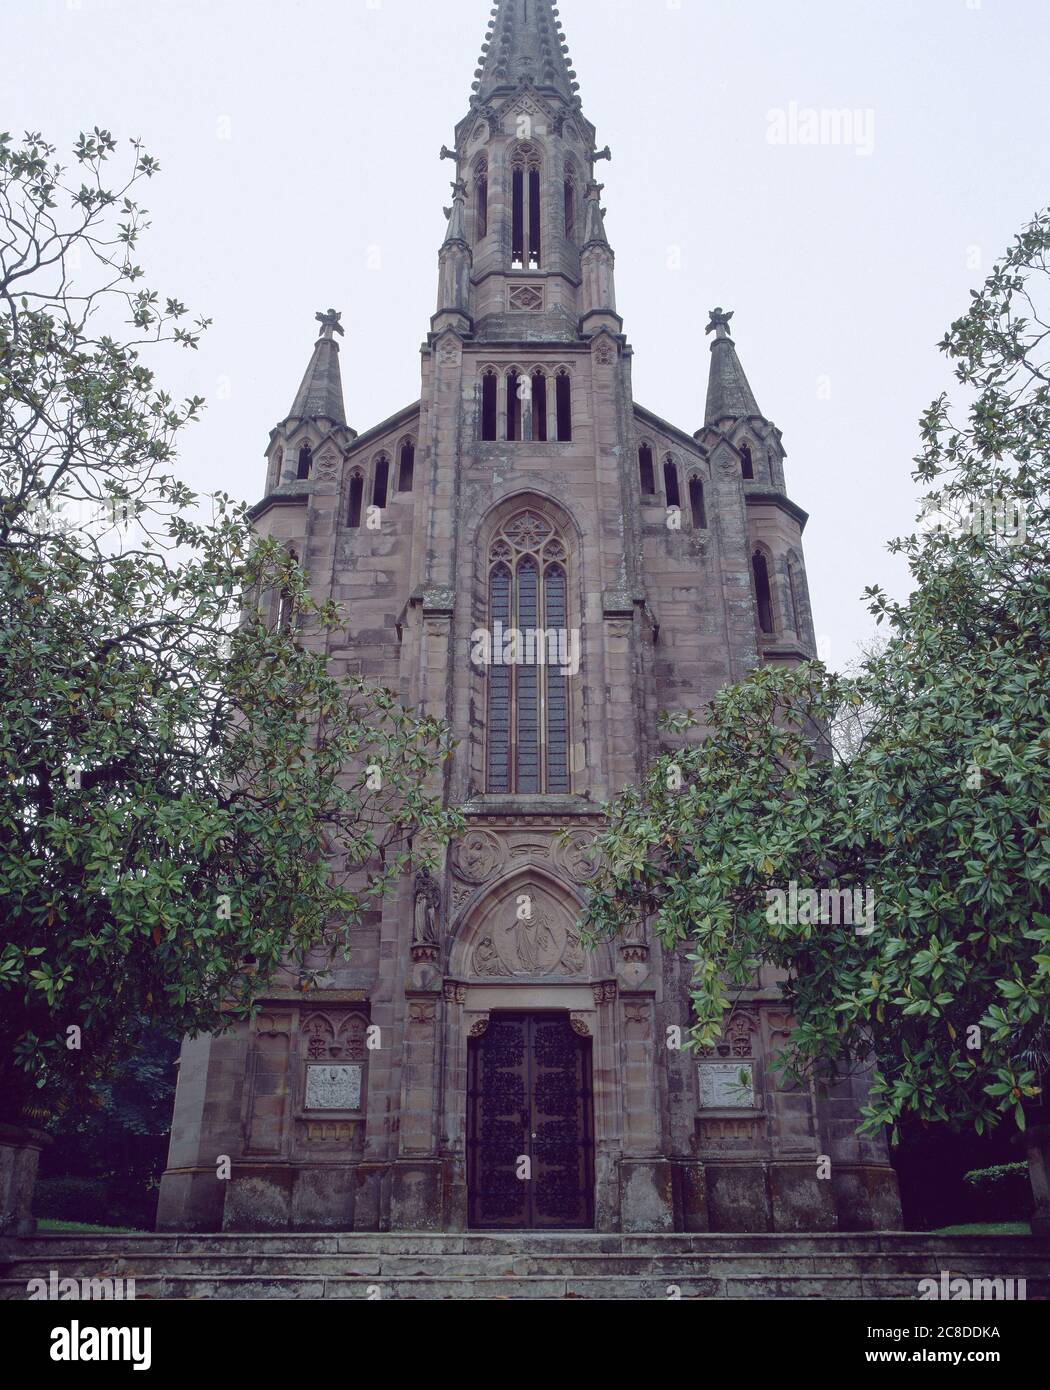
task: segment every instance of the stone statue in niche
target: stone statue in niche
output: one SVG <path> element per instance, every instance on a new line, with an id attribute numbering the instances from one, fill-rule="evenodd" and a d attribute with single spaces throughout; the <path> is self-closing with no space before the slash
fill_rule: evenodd
<path id="1" fill-rule="evenodd" d="M 439 946 L 439 932 L 440 890 L 428 870 L 423 869 L 416 876 L 414 887 L 414 909 L 412 946 L 414 955 L 418 953 L 431 958 L 436 957 Z"/>

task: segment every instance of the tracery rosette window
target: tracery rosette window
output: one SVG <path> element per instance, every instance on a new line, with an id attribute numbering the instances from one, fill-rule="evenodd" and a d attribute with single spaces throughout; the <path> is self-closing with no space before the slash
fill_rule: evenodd
<path id="1" fill-rule="evenodd" d="M 564 794 L 570 792 L 570 679 L 579 655 L 579 634 L 570 628 L 569 559 L 566 543 L 550 520 L 528 509 L 512 516 L 496 534 L 488 554 L 488 630 L 492 645 L 492 659 L 488 667 L 487 786 L 489 793 Z"/>

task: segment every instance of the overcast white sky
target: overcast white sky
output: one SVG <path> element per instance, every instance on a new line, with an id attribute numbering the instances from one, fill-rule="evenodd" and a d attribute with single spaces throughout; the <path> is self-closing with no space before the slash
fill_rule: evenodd
<path id="1" fill-rule="evenodd" d="M 734 338 L 762 409 L 785 433 L 790 494 L 812 514 L 805 546 L 817 629 L 832 664 L 847 664 L 872 627 L 859 592 L 875 581 L 902 593 L 904 576 L 884 543 L 913 524 L 916 490 L 910 479 L 920 411 L 949 380 L 936 344 L 1010 237 L 1050 195 L 1046 102 L 1050 3 L 1038 0 L 563 0 L 560 9 L 586 112 L 615 158 L 599 167 L 617 264 L 618 304 L 634 349 L 636 399 L 690 432 L 702 423 L 708 361 L 707 312 L 716 303 L 735 310 Z M 314 311 L 333 305 L 344 312 L 343 374 L 350 422 L 362 431 L 419 396 L 418 350 L 432 310 L 452 165 L 436 157 L 464 113 L 490 7 L 486 0 L 3 0 L 4 66 L 0 128 L 40 130 L 61 147 L 95 123 L 122 137 L 140 134 L 165 171 L 148 190 L 154 226 L 140 249 L 149 282 L 216 320 L 201 351 L 171 360 L 163 374 L 176 394 L 208 397 L 206 419 L 184 436 L 181 470 L 192 485 L 257 500 L 268 429 L 288 411 L 315 337 Z M 872 112 L 874 148 L 770 144 L 769 113 L 792 106 Z"/>

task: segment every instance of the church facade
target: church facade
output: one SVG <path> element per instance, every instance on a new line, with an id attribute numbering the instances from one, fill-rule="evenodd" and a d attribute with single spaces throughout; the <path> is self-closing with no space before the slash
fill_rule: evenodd
<path id="1" fill-rule="evenodd" d="M 778 1087 L 768 1064 L 792 1028 L 772 973 L 764 970 L 736 1002 L 721 1044 L 702 1057 L 672 1044 L 690 1026 L 688 960 L 642 934 L 590 948 L 579 935 L 601 803 L 640 778 L 660 748 L 659 711 L 703 708 L 721 686 L 763 663 L 799 663 L 815 651 L 802 544 L 806 515 L 786 492 L 782 434 L 762 413 L 740 364 L 726 311 L 711 312 L 710 378 L 704 415 L 675 426 L 636 402 L 596 167 L 607 156 L 583 110 L 557 11 L 548 0 L 500 0 L 492 12 L 467 114 L 455 130 L 453 188 L 418 401 L 359 434 L 346 419 L 339 367 L 339 314 L 328 311 L 290 414 L 272 431 L 255 526 L 296 551 L 317 594 L 343 604 L 347 628 L 320 636 L 334 670 L 362 673 L 451 725 L 459 744 L 440 786 L 469 824 L 437 875 L 405 880 L 377 918 L 356 931 L 352 958 L 310 997 L 276 987 L 253 1023 L 184 1044 L 158 1226 L 169 1230 L 422 1230 L 774 1231 L 883 1229 L 900 1224 L 896 1182 L 883 1145 L 855 1136 L 862 1079 L 828 1096 Z"/>

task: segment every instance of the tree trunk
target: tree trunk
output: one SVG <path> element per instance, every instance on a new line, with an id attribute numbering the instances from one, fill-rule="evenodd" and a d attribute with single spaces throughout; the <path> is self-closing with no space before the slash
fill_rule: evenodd
<path id="1" fill-rule="evenodd" d="M 1038 1124 L 1015 1136 L 1013 1142 L 1025 1151 L 1028 1163 L 1029 1176 L 1035 1204 L 1031 1216 L 1031 1227 L 1033 1235 L 1050 1236 L 1050 1124 Z"/>

